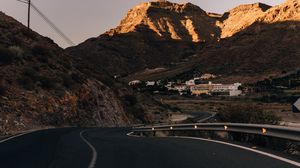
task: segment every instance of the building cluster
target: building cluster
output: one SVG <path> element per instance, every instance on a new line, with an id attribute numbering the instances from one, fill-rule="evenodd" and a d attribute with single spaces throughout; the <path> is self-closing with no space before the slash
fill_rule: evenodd
<path id="1" fill-rule="evenodd" d="M 243 85 L 240 83 L 226 84 L 207 82 L 200 77 L 201 78 L 195 78 L 187 81 L 181 82 L 170 82 L 164 83 L 161 81 L 148 81 L 144 82 L 145 87 L 148 88 L 152 88 L 155 86 L 162 86 L 167 89 L 165 90 L 171 91 L 175 91 L 179 93 L 181 95 L 188 95 L 188 94 L 197 96 L 201 95 L 222 96 L 240 96 L 242 93 L 241 86 Z M 136 81 L 132 81 L 128 84 L 132 86 L 135 85 L 140 84 L 143 82 L 137 80 Z M 159 91 L 153 91 L 153 92 L 157 93 Z"/>
<path id="2" fill-rule="evenodd" d="M 242 90 L 240 90 L 241 83 L 227 84 L 216 84 L 211 82 L 205 83 L 204 84 L 200 78 L 194 78 L 194 79 L 187 81 L 183 84 L 177 84 L 170 82 L 166 85 L 166 88 L 169 90 L 174 90 L 178 91 L 181 95 L 186 93 L 190 93 L 192 95 L 197 95 L 195 96 L 202 95 L 212 95 L 216 96 L 221 95 L 234 96 L 238 96 L 242 94 Z"/>
<path id="3" fill-rule="evenodd" d="M 192 95 L 199 95 L 203 94 L 212 95 L 221 95 L 234 96 L 238 96 L 242 94 L 242 90 L 239 89 L 239 88 L 241 85 L 241 83 L 227 84 L 214 84 L 210 82 L 207 84 L 203 84 L 195 85 L 190 87 L 190 92 L 191 90 Z"/>

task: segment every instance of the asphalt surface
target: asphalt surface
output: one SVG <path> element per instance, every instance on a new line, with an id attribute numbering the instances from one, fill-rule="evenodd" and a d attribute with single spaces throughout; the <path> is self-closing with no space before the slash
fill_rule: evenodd
<path id="1" fill-rule="evenodd" d="M 35 132 L 0 143 L 0 168 L 94 168 L 188 168 L 292 168 L 297 167 L 290 164 L 259 154 L 249 151 L 233 147 L 212 142 L 188 139 L 166 138 L 146 138 L 130 137 L 125 135 L 131 130 L 125 129 L 86 129 L 67 128 L 63 129 L 55 129 Z"/>
<path id="2" fill-rule="evenodd" d="M 193 116 L 194 117 L 190 119 L 194 122 L 203 122 L 203 120 L 208 119 L 213 116 L 211 113 L 205 112 L 191 112 L 193 113 L 188 113 L 188 114 Z"/>

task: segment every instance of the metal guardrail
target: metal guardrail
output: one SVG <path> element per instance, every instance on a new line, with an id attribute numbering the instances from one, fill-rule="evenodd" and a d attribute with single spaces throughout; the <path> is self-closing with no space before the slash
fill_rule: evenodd
<path id="1" fill-rule="evenodd" d="M 233 132 L 244 133 L 262 135 L 279 138 L 291 140 L 296 141 L 300 141 L 300 128 L 287 127 L 283 126 L 267 125 L 255 124 L 251 124 L 229 123 L 196 123 L 194 124 L 183 124 L 165 125 L 143 126 L 133 127 L 133 132 L 137 133 L 141 132 L 145 132 L 168 131 L 218 131 Z"/>

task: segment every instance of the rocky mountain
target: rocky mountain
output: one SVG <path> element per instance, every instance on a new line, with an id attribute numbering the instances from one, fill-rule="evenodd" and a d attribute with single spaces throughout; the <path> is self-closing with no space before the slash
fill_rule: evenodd
<path id="1" fill-rule="evenodd" d="M 197 49 L 203 46 L 198 44 L 207 41 L 216 41 L 219 36 L 219 29 L 215 24 L 216 19 L 211 17 L 204 11 L 200 8 L 190 3 L 184 4 L 178 4 L 165 1 L 147 2 L 139 5 L 130 10 L 125 18 L 121 22 L 117 28 L 113 29 L 98 37 L 89 39 L 85 42 L 77 46 L 67 49 L 67 52 L 80 58 L 101 71 L 105 71 L 113 75 L 119 75 L 123 76 L 147 69 L 150 69 L 161 66 L 169 66 L 189 56 L 194 54 Z"/>
<path id="2" fill-rule="evenodd" d="M 42 36 L 24 26 L 12 18 L 0 12 L 0 135 L 14 131 L 53 126 L 127 126 L 133 122 L 147 121 L 146 112 L 156 107 L 160 107 L 160 104 L 142 95 L 137 95 L 124 85 L 116 81 L 104 73 L 94 73 L 89 67 L 82 64 L 81 69 L 77 69 L 74 57 L 65 54 L 63 50 L 50 39 Z M 141 98 L 143 102 L 139 103 Z"/>
<path id="3" fill-rule="evenodd" d="M 285 21 L 299 21 L 300 19 L 300 1 L 298 0 L 286 0 L 286 2 L 272 8 L 266 12 L 265 16 L 260 19 L 261 22 L 270 23 L 280 22 Z"/>
<path id="4" fill-rule="evenodd" d="M 300 2 L 296 0 L 287 0 L 285 3 L 272 7 L 268 5 L 260 3 L 241 5 L 225 13 L 218 19 L 217 24 L 221 30 L 221 38 L 231 37 L 233 35 L 247 28 L 255 23 L 261 22 L 269 24 L 284 21 L 299 21 L 299 11 L 298 7 Z"/>
<path id="5" fill-rule="evenodd" d="M 195 42 L 215 40 L 218 38 L 218 28 L 215 24 L 215 19 L 209 17 L 207 13 L 199 7 L 194 5 L 190 3 L 180 4 L 173 3 L 166 1 L 158 1 L 154 2 L 148 2 L 138 5 L 129 11 L 126 17 L 123 19 L 118 27 L 107 32 L 111 36 L 118 34 L 122 34 L 132 32 L 136 32 L 139 26 L 145 26 L 159 36 L 165 39 L 169 39 L 187 41 L 191 41 Z"/>
<path id="6" fill-rule="evenodd" d="M 215 73 L 221 74 L 228 80 L 239 80 L 245 82 L 252 82 L 273 76 L 275 76 L 287 71 L 292 71 L 300 67 L 300 19 L 299 15 L 300 11 L 300 2 L 297 0 L 289 0 L 282 4 L 271 8 L 270 8 L 262 13 L 263 9 L 257 14 L 253 15 L 252 21 L 246 14 L 240 20 L 242 21 L 249 20 L 249 22 L 243 25 L 249 25 L 231 36 L 231 33 L 226 34 L 232 37 L 224 38 L 218 43 L 206 47 L 198 53 L 198 68 L 203 71 L 207 71 Z M 239 25 L 239 21 L 232 23 L 232 26 Z M 227 20 L 223 21 L 224 24 L 231 20 L 230 16 Z M 254 4 L 255 8 L 257 8 L 258 4 Z M 238 10 L 239 8 L 235 8 L 234 11 Z M 243 7 L 239 10 L 243 10 L 244 6 Z"/>
<path id="7" fill-rule="evenodd" d="M 299 68 L 300 48 L 300 33 L 299 24 L 300 20 L 299 15 L 299 0 L 288 0 L 282 4 L 272 7 L 264 4 L 258 3 L 238 6 L 222 15 L 211 13 L 206 14 L 210 17 L 215 20 L 215 25 L 217 29 L 214 28 L 210 30 L 217 36 L 215 40 L 208 41 L 198 44 L 194 56 L 186 57 L 174 66 L 159 66 L 164 68 L 159 71 L 147 71 L 135 74 L 131 74 L 126 80 L 139 79 L 147 80 L 168 78 L 180 75 L 189 74 L 193 71 L 217 74 L 222 76 L 218 80 L 225 82 L 229 82 L 237 81 L 250 83 L 259 80 L 282 74 L 284 72 L 292 71 Z"/>
<path id="8" fill-rule="evenodd" d="M 124 76 L 129 75 L 128 79 L 133 79 L 139 77 L 147 78 L 147 73 L 153 80 L 156 76 L 162 77 L 162 71 L 153 71 L 154 74 L 148 73 L 148 69 L 160 68 L 167 69 L 165 73 L 175 75 L 179 73 L 185 73 L 178 70 L 183 69 L 189 73 L 191 69 L 196 69 L 201 72 L 214 73 L 222 75 L 225 80 L 256 81 L 273 75 L 277 75 L 284 71 L 292 70 L 298 67 L 299 63 L 299 0 L 289 0 L 284 3 L 273 7 L 260 3 L 241 5 L 221 15 L 206 12 L 191 3 L 181 4 L 172 3 L 167 1 L 159 1 L 143 3 L 131 9 L 126 16 L 121 22 L 119 26 L 96 38 L 92 38 L 77 46 L 67 49 L 67 52 L 79 58 L 100 72 L 105 71 L 111 75 Z"/>
<path id="9" fill-rule="evenodd" d="M 237 33 L 251 25 L 264 15 L 265 15 L 265 11 L 271 8 L 272 7 L 261 3 L 256 3 L 254 4 L 241 5 L 223 14 L 222 16 L 217 23 L 221 30 L 221 38 L 231 37 L 233 35 Z"/>

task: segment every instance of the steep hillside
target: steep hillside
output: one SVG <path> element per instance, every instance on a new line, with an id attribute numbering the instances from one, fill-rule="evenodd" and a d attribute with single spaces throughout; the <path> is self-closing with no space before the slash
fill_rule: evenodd
<path id="1" fill-rule="evenodd" d="M 164 1 L 160 2 L 151 2 L 143 3 L 130 10 L 125 18 L 121 22 L 119 26 L 96 38 L 92 38 L 77 46 L 67 49 L 68 53 L 81 58 L 100 71 L 105 71 L 113 75 L 126 75 L 149 68 L 164 66 L 169 66 L 195 53 L 197 49 L 202 47 L 201 43 L 205 41 L 216 41 L 219 36 L 219 30 L 215 23 L 216 19 L 209 16 L 203 10 L 196 6 L 189 3 L 185 4 L 179 4 Z"/>
<path id="2" fill-rule="evenodd" d="M 135 121 L 133 114 L 127 113 L 125 104 L 122 98 L 124 95 L 131 94 L 130 90 L 123 89 L 123 91 L 113 88 L 113 85 L 108 85 L 103 74 L 99 77 L 87 74 L 78 70 L 73 65 L 73 60 L 68 55 L 64 54 L 63 50 L 55 44 L 49 38 L 43 37 L 36 33 L 28 29 L 12 18 L 0 12 L 0 134 L 18 130 L 23 130 L 33 128 L 51 126 L 127 126 L 131 121 Z"/>

